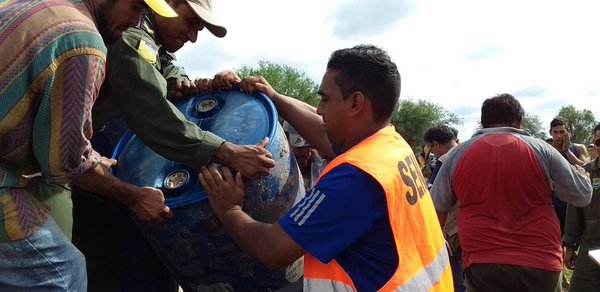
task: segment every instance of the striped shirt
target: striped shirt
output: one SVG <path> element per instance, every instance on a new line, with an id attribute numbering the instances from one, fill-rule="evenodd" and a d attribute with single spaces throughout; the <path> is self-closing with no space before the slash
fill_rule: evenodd
<path id="1" fill-rule="evenodd" d="M 0 242 L 16 240 L 29 236 L 43 224 L 46 218 L 47 208 L 36 200 L 28 190 L 30 186 L 40 181 L 36 174 L 41 174 L 41 178 L 48 182 L 64 184 L 98 164 L 100 156 L 91 148 L 89 139 L 92 135 L 91 120 L 91 108 L 104 78 L 106 47 L 85 4 L 80 0 L 8 0 L 0 3 L 0 117 Z"/>

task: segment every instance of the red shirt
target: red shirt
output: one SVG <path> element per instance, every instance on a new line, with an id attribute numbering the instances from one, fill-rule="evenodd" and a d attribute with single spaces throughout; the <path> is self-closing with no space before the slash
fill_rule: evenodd
<path id="1" fill-rule="evenodd" d="M 574 171 L 566 161 L 556 150 L 544 141 L 530 137 L 525 132 L 512 128 L 491 128 L 482 130 L 476 136 L 454 148 L 449 154 L 438 175 L 431 190 L 432 197 L 437 211 L 446 213 L 458 199 L 459 205 L 457 224 L 462 247 L 463 263 L 465 268 L 475 263 L 508 264 L 555 271 L 562 271 L 562 251 L 559 224 L 552 205 L 552 188 L 560 198 L 575 205 L 587 205 L 591 197 L 591 186 L 588 180 Z"/>

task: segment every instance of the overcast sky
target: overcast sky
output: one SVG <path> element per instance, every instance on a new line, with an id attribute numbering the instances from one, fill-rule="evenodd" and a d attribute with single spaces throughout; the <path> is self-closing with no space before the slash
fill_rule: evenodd
<path id="1" fill-rule="evenodd" d="M 259 59 L 289 65 L 303 71 L 319 85 L 330 53 L 334 50 L 364 43 L 374 44 L 387 50 L 398 66 L 402 77 L 401 99 L 425 99 L 438 104 L 462 117 L 464 122 L 459 128 L 459 136 L 463 141 L 470 137 L 477 125 L 483 100 L 499 93 L 509 93 L 518 98 L 526 111 L 538 115 L 547 129 L 550 121 L 562 106 L 573 105 L 579 109 L 589 108 L 600 120 L 600 16 L 600 1 L 573 0 L 569 1 L 506 0 L 502 1 L 470 0 L 377 0 L 363 1 L 353 0 L 337 1 L 213 0 L 214 15 L 228 28 L 228 35 L 222 39 L 214 37 L 206 30 L 200 32 L 196 44 L 187 43 L 177 54 L 179 64 L 185 67 L 191 77 L 210 77 L 223 69 L 235 69 L 244 66 L 257 67 Z"/>

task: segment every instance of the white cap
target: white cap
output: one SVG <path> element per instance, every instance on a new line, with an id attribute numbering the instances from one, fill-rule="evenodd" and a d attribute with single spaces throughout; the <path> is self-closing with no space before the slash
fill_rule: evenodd
<path id="1" fill-rule="evenodd" d="M 286 121 L 284 121 L 283 126 L 283 128 L 284 132 L 288 133 L 289 139 L 289 143 L 294 147 L 306 147 L 311 145 Z"/>

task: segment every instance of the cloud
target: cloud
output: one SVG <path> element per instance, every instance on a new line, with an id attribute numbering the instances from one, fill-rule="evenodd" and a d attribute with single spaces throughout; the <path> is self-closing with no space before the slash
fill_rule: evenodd
<path id="1" fill-rule="evenodd" d="M 228 50 L 224 50 L 222 46 L 218 42 L 210 41 L 204 41 L 201 46 L 184 46 L 184 48 L 177 53 L 177 59 L 176 64 L 185 68 L 190 78 L 203 77 L 211 77 L 218 72 L 228 68 L 223 67 L 223 60 L 234 60 L 238 58 Z"/>
<path id="2" fill-rule="evenodd" d="M 469 105 L 461 105 L 451 109 L 450 111 L 463 118 L 468 117 L 472 117 L 474 116 L 478 118 L 480 113 L 480 107 Z"/>
<path id="3" fill-rule="evenodd" d="M 523 88 L 514 92 L 513 94 L 517 99 L 528 98 L 535 98 L 545 96 L 547 92 L 547 89 L 539 86 L 531 86 L 529 87 Z"/>
<path id="4" fill-rule="evenodd" d="M 569 104 L 569 100 L 566 98 L 549 98 L 551 99 L 542 100 L 537 100 L 540 102 L 536 104 L 536 105 L 532 107 L 532 113 L 546 113 L 549 115 L 555 115 L 558 113 L 560 106 L 557 105 L 564 105 Z"/>
<path id="5" fill-rule="evenodd" d="M 389 30 L 393 28 L 394 24 L 400 21 L 405 17 L 411 14 L 415 9 L 415 4 L 413 0 L 406 1 L 388 0 L 377 0 L 367 1 L 351 0 L 340 4 L 332 13 L 328 20 L 332 27 L 334 36 L 341 39 L 350 39 L 375 35 Z"/>
<path id="6" fill-rule="evenodd" d="M 473 47 L 469 49 L 468 50 L 465 55 L 465 59 L 472 62 L 493 57 L 498 56 L 502 54 L 504 50 L 502 47 L 494 46 L 482 46 L 480 47 Z"/>
<path id="7" fill-rule="evenodd" d="M 588 97 L 598 97 L 600 95 L 600 91 L 596 90 L 593 90 L 586 93 L 587 98 Z"/>

